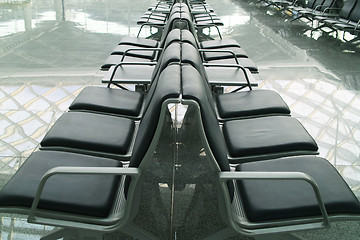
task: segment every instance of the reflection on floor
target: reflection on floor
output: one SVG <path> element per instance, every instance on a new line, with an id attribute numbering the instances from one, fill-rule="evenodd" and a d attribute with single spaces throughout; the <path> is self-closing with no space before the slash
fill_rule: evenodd
<path id="1" fill-rule="evenodd" d="M 103 74 L 99 67 L 122 36 L 129 34 L 134 35 L 137 31 L 136 21 L 153 1 L 147 0 L 130 1 L 124 0 L 80 1 L 66 0 L 63 15 L 61 1 L 36 0 L 31 2 L 12 1 L 0 2 L 0 188 L 8 181 L 30 154 L 37 149 L 40 141 L 49 128 L 64 111 L 83 87 L 90 85 L 100 85 Z M 289 18 L 272 9 L 265 9 L 249 1 L 229 0 L 207 0 L 225 24 L 221 29 L 223 36 L 236 39 L 259 67 L 260 73 L 255 76 L 261 88 L 276 89 L 290 106 L 293 116 L 298 118 L 317 142 L 320 148 L 320 156 L 327 158 L 339 171 L 360 199 L 360 75 L 358 46 L 316 31 L 311 37 L 306 22 L 289 23 Z M 224 226 L 218 215 L 215 189 L 211 183 L 213 178 L 207 171 L 206 158 L 200 154 L 196 136 L 181 136 L 181 128 L 164 137 L 155 156 L 153 168 L 148 172 L 149 186 L 145 186 L 139 216 L 134 220 L 163 239 L 196 239 Z M 22 216 L 2 214 L 0 220 L 0 239 L 37 239 L 54 228 L 27 224 Z M 359 223 L 336 224 L 332 230 L 303 233 L 304 239 L 360 239 Z M 105 235 L 105 239 L 131 239 L 119 233 Z M 176 127 L 191 127 L 180 123 L 181 110 L 177 108 Z M 230 239 L 248 239 L 243 236 Z"/>

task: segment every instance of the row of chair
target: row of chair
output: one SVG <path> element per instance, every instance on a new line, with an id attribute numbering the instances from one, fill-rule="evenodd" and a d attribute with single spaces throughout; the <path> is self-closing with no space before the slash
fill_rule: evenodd
<path id="1" fill-rule="evenodd" d="M 168 21 L 161 25 L 163 28 L 161 37 L 158 41 L 151 39 L 134 38 L 126 37 L 120 41 L 119 45 L 115 47 L 111 54 L 101 67 L 102 70 L 108 70 L 111 66 L 115 66 L 122 62 L 133 62 L 137 64 L 145 65 L 146 63 L 150 64 L 157 61 L 160 53 L 164 47 L 173 41 L 178 41 L 178 35 L 175 35 L 168 37 L 169 32 L 180 23 L 186 25 L 191 34 L 193 44 L 199 48 L 202 53 L 203 61 L 212 64 L 220 64 L 224 65 L 229 64 L 239 64 L 247 68 L 253 73 L 257 73 L 258 69 L 254 62 L 249 58 L 238 42 L 232 39 L 225 39 L 204 41 L 200 42 L 197 36 L 198 31 L 206 26 L 209 27 L 215 27 L 217 26 L 211 23 L 202 25 L 200 28 L 193 24 L 193 16 L 188 5 L 186 4 L 174 4 L 175 7 L 172 9 L 168 17 Z"/>
<path id="2" fill-rule="evenodd" d="M 347 0 L 339 10 L 338 15 L 334 16 L 320 15 L 313 17 L 321 24 L 312 30 L 322 29 L 325 27 L 329 27 L 335 31 L 338 30 L 349 32 L 354 35 L 358 35 L 360 31 L 360 2 L 357 0 Z"/>
<path id="3" fill-rule="evenodd" d="M 174 4 L 172 2 L 168 3 L 164 3 L 160 4 L 158 3 L 154 5 L 149 7 L 148 11 L 146 11 L 142 17 L 136 23 L 140 25 L 147 24 L 163 24 L 167 21 L 169 14 L 180 10 L 179 8 L 179 4 Z M 191 1 L 186 1 L 187 5 L 194 21 L 194 25 L 197 26 L 210 25 L 208 24 L 219 26 L 223 26 L 223 24 L 210 5 L 201 3 L 195 3 Z"/>
<path id="4" fill-rule="evenodd" d="M 291 20 L 291 22 L 304 18 L 311 22 L 312 27 L 311 32 L 319 30 L 329 33 L 335 32 L 337 36 L 339 31 L 348 32 L 356 37 L 350 41 L 354 42 L 358 40 L 360 29 L 360 4 L 358 0 L 348 0 L 344 1 L 334 0 L 311 0 L 299 5 L 299 1 L 275 0 L 260 0 L 259 2 L 265 1 L 265 7 L 274 6 L 282 11 L 290 13 L 296 17 Z M 330 27 L 331 31 L 328 30 Z"/>
<path id="5" fill-rule="evenodd" d="M 181 84 L 179 63 L 174 63 L 162 69 L 154 80 L 152 87 L 144 96 L 139 96 L 137 92 L 128 92 L 120 90 L 124 101 L 135 98 L 141 106 L 141 119 L 135 121 L 132 117 L 133 113 L 127 111 L 128 105 L 123 105 L 125 108 L 122 116 L 104 113 L 101 108 L 100 112 L 90 111 L 70 111 L 63 114 L 52 127 L 41 142 L 41 150 L 30 155 L 18 171 L 0 192 L 0 211 L 28 215 L 28 222 L 61 227 L 61 229 L 51 233 L 41 239 L 55 239 L 72 236 L 76 230 L 83 238 L 98 236 L 102 239 L 101 234 L 111 231 L 119 230 L 138 239 L 158 239 L 152 234 L 147 232 L 132 224 L 131 221 L 137 213 L 138 204 L 144 173 L 151 162 L 161 131 L 163 123 L 168 115 L 168 103 L 180 103 Z M 118 92 L 112 91 L 107 91 L 109 97 Z"/>
<path id="6" fill-rule="evenodd" d="M 19 170 L 0 192 L 0 208 L 2 212 L 18 213 L 28 215 L 28 222 L 57 226 L 63 228 L 42 239 L 57 239 L 78 230 L 84 236 L 118 230 L 140 239 L 158 239 L 154 235 L 133 224 L 132 220 L 136 214 L 143 180 L 143 173 L 149 167 L 165 121 L 169 118 L 168 104 L 179 104 L 192 107 L 195 118 L 188 113 L 185 118 L 194 119 L 202 140 L 218 186 L 220 209 L 228 228 L 209 235 L 204 239 L 222 239 L 235 234 L 257 236 L 317 228 L 329 226 L 329 220 L 360 219 L 360 203 L 351 190 L 332 165 L 326 160 L 315 156 L 318 149 L 317 144 L 298 120 L 290 116 L 290 109 L 276 92 L 269 90 L 252 90 L 250 69 L 237 64 L 216 64 L 212 66 L 205 62 L 201 45 L 192 29 L 192 23 L 187 10 L 192 3 L 188 2 L 159 2 L 154 9 L 177 5 L 181 10 L 169 15 L 163 30 L 163 44 L 159 49 L 156 59 L 148 62 L 126 62 L 127 56 L 108 70 L 108 87 L 87 87 L 77 97 L 66 112 L 57 120 L 40 143 L 41 149 L 30 156 Z M 145 91 L 139 92 L 109 87 L 122 84 L 119 76 L 124 70 L 138 72 L 149 66 Z M 242 92 L 214 94 L 214 86 L 223 85 L 231 79 L 216 82 L 212 77 L 225 69 L 233 74 Z M 134 46 L 139 42 L 143 43 L 150 39 L 127 38 L 119 45 Z M 211 44 L 218 42 L 221 49 L 229 47 L 215 39 Z M 131 79 L 133 84 L 144 84 L 144 82 Z M 196 5 L 201 7 L 201 2 L 196 0 Z"/>

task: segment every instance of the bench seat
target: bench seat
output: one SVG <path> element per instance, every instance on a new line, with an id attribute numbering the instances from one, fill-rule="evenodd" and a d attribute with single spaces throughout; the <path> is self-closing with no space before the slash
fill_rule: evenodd
<path id="1" fill-rule="evenodd" d="M 247 217 L 254 222 L 302 218 L 310 216 L 317 216 L 321 215 L 317 200 L 310 185 L 304 181 L 292 180 L 265 180 L 237 180 L 240 196 L 243 202 Z M 360 214 L 360 205 L 358 200 L 344 180 L 333 166 L 325 159 L 312 156 L 298 156 L 296 157 L 286 158 L 240 164 L 236 167 L 236 171 L 241 172 L 301 172 L 307 174 L 313 178 L 318 186 L 328 215 L 345 214 Z"/>
<path id="2" fill-rule="evenodd" d="M 100 152 L 107 154 L 125 155 L 129 152 L 129 148 L 132 142 L 135 129 L 135 124 L 134 120 L 115 116 L 83 112 L 66 112 L 60 117 L 44 137 L 40 144 L 42 148 L 55 148 L 60 149 L 64 148 L 71 149 L 78 149 L 86 151 L 93 151 Z"/>
<path id="3" fill-rule="evenodd" d="M 215 99 L 219 116 L 222 119 L 229 118 L 244 117 L 249 117 L 269 115 L 290 115 L 290 110 L 288 106 L 277 92 L 269 90 L 253 90 L 251 91 L 246 91 L 233 93 L 221 94 L 216 96 Z"/>
<path id="4" fill-rule="evenodd" d="M 283 155 L 285 156 L 308 152 L 308 154 L 317 154 L 318 147 L 315 141 L 298 120 L 294 118 L 286 116 L 271 116 L 267 117 L 255 118 L 249 119 L 235 120 L 224 122 L 223 131 L 229 154 L 229 162 L 236 163 L 242 159 L 252 158 L 257 159 L 261 158 L 261 156 L 274 155 Z"/>
<path id="5" fill-rule="evenodd" d="M 143 104 L 144 97 L 143 93 L 110 88 L 89 86 L 83 89 L 80 93 L 75 99 L 69 107 L 70 110 L 83 110 L 85 109 L 90 111 L 108 113 L 119 115 L 124 115 L 136 117 L 140 115 Z"/>
<path id="6" fill-rule="evenodd" d="M 94 175 L 56 175 L 48 181 L 41 196 L 41 200 L 38 207 L 43 210 L 68 213 L 96 217 L 105 217 L 109 215 L 120 178 L 116 176 Z M 0 192 L 0 207 L 9 207 L 29 209 L 32 204 L 41 179 L 44 174 L 52 168 L 61 166 L 74 167 L 122 167 L 122 163 L 118 161 L 109 159 L 78 154 L 55 151 L 39 151 L 32 154 L 24 163 L 17 172 Z"/>

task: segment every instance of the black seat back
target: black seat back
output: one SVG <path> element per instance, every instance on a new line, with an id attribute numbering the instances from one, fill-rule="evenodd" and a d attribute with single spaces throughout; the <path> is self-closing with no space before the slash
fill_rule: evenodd
<path id="1" fill-rule="evenodd" d="M 159 45 L 160 48 L 164 48 L 166 40 L 168 36 L 168 35 L 172 30 L 177 28 L 176 25 L 176 21 L 181 18 L 180 12 L 176 12 L 172 14 L 170 14 L 169 18 L 166 23 L 163 30 L 160 40 Z"/>
<path id="2" fill-rule="evenodd" d="M 203 80 L 207 82 L 208 78 L 206 74 L 206 72 L 199 52 L 197 48 L 193 45 L 187 42 L 182 42 L 181 55 L 181 61 L 182 63 L 186 63 L 192 65 L 200 74 Z"/>
<path id="3" fill-rule="evenodd" d="M 133 150 L 133 153 L 130 159 L 129 167 L 139 167 L 149 147 L 152 143 L 155 132 L 158 126 L 159 118 L 162 106 L 165 100 L 172 98 L 179 98 L 181 88 L 180 85 L 181 84 L 180 77 L 181 76 L 179 63 L 172 63 L 163 70 L 158 77 L 157 84 L 154 88 L 153 96 L 143 117 L 140 123 Z"/>
<path id="4" fill-rule="evenodd" d="M 313 9 L 315 4 L 316 0 L 310 0 L 306 1 L 305 7 L 308 8 L 309 8 Z"/>
<path id="5" fill-rule="evenodd" d="M 315 0 L 312 6 L 312 9 L 317 10 L 322 8 L 320 7 L 324 4 L 322 3 L 326 0 Z"/>
<path id="6" fill-rule="evenodd" d="M 162 72 L 169 64 L 178 62 L 179 63 L 180 61 L 181 47 L 179 42 L 173 42 L 162 52 L 158 62 L 154 70 L 152 75 L 150 87 L 146 95 L 145 96 L 144 103 L 145 101 L 145 107 L 144 112 L 147 109 L 152 99 L 159 80 L 159 76 Z"/>
<path id="7" fill-rule="evenodd" d="M 167 48 L 171 43 L 176 42 L 180 42 L 181 40 L 181 32 L 179 28 L 173 28 L 175 29 L 171 30 L 166 39 L 164 44 L 164 48 Z"/>
<path id="8" fill-rule="evenodd" d="M 172 63 L 163 70 L 160 75 L 152 98 L 141 120 L 137 133 L 132 154 L 130 160 L 129 167 L 133 167 L 138 168 L 147 166 L 141 166 L 148 164 L 157 144 L 159 135 L 161 133 L 156 134 L 157 131 L 161 131 L 162 127 L 158 125 L 160 121 L 161 113 L 164 102 L 169 99 L 179 98 L 181 90 L 181 80 L 180 63 Z M 127 176 L 124 189 L 125 195 L 127 197 L 131 181 L 131 177 Z M 147 161 L 143 161 L 145 158 Z"/>
<path id="9" fill-rule="evenodd" d="M 191 44 L 197 48 L 201 48 L 200 47 L 199 43 L 197 39 L 191 31 L 187 29 L 182 29 L 181 32 L 181 36 L 182 42 L 183 42 Z"/>
<path id="10" fill-rule="evenodd" d="M 222 171 L 226 171 L 230 170 L 226 152 L 226 146 L 225 141 L 220 129 L 218 120 L 217 120 L 214 103 L 210 90 L 205 84 L 204 86 L 204 81 L 201 76 L 199 72 L 192 66 L 188 64 L 183 64 L 181 76 L 182 76 L 182 90 L 183 98 L 186 99 L 195 100 L 199 104 L 201 112 L 202 121 L 206 136 L 210 147 L 219 166 Z"/>
<path id="11" fill-rule="evenodd" d="M 360 20 L 360 1 L 358 0 L 356 2 L 356 3 L 353 8 L 350 14 L 349 19 L 351 21 L 355 23 L 358 23 Z"/>
<path id="12" fill-rule="evenodd" d="M 338 0 L 324 0 L 322 4 L 320 6 L 316 7 L 316 10 L 319 11 L 323 11 L 331 7 L 337 7 L 337 4 Z"/>
<path id="13" fill-rule="evenodd" d="M 347 19 L 349 18 L 352 11 L 354 7 L 358 1 L 359 0 L 346 0 L 343 6 L 339 12 L 339 17 L 342 18 Z"/>
<path id="14" fill-rule="evenodd" d="M 214 163 L 216 164 L 219 171 L 230 171 L 230 166 L 227 157 L 227 150 L 225 140 L 221 132 L 218 120 L 216 115 L 214 103 L 210 90 L 203 79 L 199 72 L 195 68 L 189 64 L 183 64 L 181 73 L 182 85 L 182 96 L 184 100 L 192 100 L 196 101 L 200 108 L 200 114 L 204 133 L 210 149 L 206 149 L 212 153 L 208 156 L 210 157 L 212 154 Z M 229 189 L 229 193 L 232 200 L 233 197 L 233 185 L 231 181 L 227 183 Z"/>

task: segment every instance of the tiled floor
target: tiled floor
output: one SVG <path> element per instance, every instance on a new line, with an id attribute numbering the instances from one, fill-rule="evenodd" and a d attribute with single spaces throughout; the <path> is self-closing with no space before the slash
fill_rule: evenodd
<path id="1" fill-rule="evenodd" d="M 101 84 L 103 73 L 98 69 L 122 36 L 137 33 L 136 21 L 153 1 L 147 0 L 130 1 L 126 0 L 77 1 L 65 0 L 65 15 L 62 14 L 61 0 L 34 0 L 30 3 L 26 1 L 0 1 L 0 189 L 30 154 L 38 148 L 39 142 L 52 124 L 64 111 L 84 86 Z M 220 28 L 224 37 L 236 39 L 258 66 L 261 72 L 256 75 L 260 88 L 276 89 L 290 106 L 293 116 L 298 118 L 317 142 L 320 148 L 320 156 L 327 158 L 339 171 L 356 195 L 360 199 L 360 64 L 359 47 L 336 38 L 316 32 L 311 36 L 306 23 L 298 21 L 291 24 L 288 17 L 273 9 L 260 7 L 247 0 L 207 0 L 226 25 Z M 175 139 L 172 135 L 170 147 L 165 141 L 155 157 L 151 179 L 155 178 L 157 183 L 146 188 L 140 208 L 143 213 L 134 220 L 163 239 L 196 239 L 223 226 L 217 211 L 215 190 L 207 173 L 207 166 L 201 156 L 194 159 L 192 141 L 179 133 Z M 0 215 L 0 239 L 36 239 L 53 228 L 27 224 L 22 216 Z M 356 223 L 336 224 L 332 230 L 325 232 L 321 231 L 303 235 L 305 239 L 360 239 L 360 225 Z M 130 239 L 119 233 L 106 235 L 105 239 Z M 247 239 L 239 237 L 231 239 Z"/>

